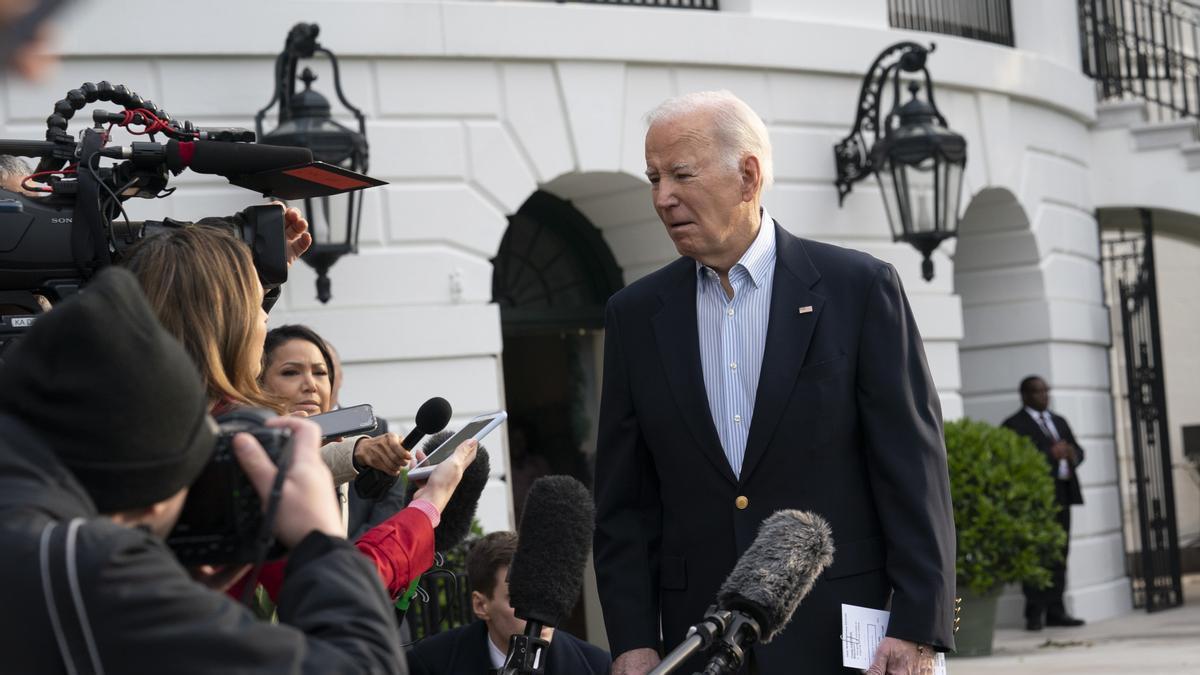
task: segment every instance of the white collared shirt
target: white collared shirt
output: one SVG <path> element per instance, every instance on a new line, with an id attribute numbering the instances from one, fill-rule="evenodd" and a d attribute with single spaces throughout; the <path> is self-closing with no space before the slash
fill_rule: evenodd
<path id="1" fill-rule="evenodd" d="M 763 207 L 758 235 L 740 259 L 729 271 L 729 281 L 735 297 L 728 299 L 715 271 L 697 262 L 697 322 L 702 372 L 711 415 L 726 457 L 735 476 L 740 476 L 753 412 L 765 348 L 776 258 L 775 223 Z"/>
<path id="2" fill-rule="evenodd" d="M 1048 433 L 1051 440 L 1058 441 L 1061 437 L 1052 419 L 1052 416 L 1049 410 L 1039 412 L 1027 406 L 1023 409 L 1038 425 L 1041 428 Z"/>
<path id="3" fill-rule="evenodd" d="M 489 657 L 493 668 L 499 670 L 504 666 L 507 656 L 506 652 L 501 651 L 492 640 L 490 634 L 486 634 L 485 636 L 489 651 Z"/>

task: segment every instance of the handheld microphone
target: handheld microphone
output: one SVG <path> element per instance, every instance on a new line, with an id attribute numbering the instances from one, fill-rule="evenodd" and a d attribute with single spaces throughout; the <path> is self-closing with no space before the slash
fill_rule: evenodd
<path id="1" fill-rule="evenodd" d="M 510 601 L 517 617 L 527 621 L 524 634 L 511 637 L 505 665 L 500 671 L 502 675 L 526 675 L 544 672 L 549 643 L 539 637 L 543 628 L 556 626 L 569 615 L 579 596 L 594 529 L 594 509 L 591 494 L 582 483 L 568 476 L 548 476 L 536 480 L 528 493 L 518 533 L 518 541 L 508 575 Z"/>
<path id="2" fill-rule="evenodd" d="M 709 608 L 703 621 L 690 628 L 685 641 L 663 659 L 650 675 L 663 675 L 673 672 L 696 653 L 710 653 L 710 659 L 703 674 L 737 673 L 745 657 L 745 650 L 755 643 L 766 644 L 782 631 L 823 570 L 832 562 L 834 549 L 830 527 L 824 519 L 810 512 L 782 509 L 764 520 L 754 541 L 742 556 L 718 591 L 717 604 Z"/>
<path id="3" fill-rule="evenodd" d="M 418 410 L 415 421 L 415 428 L 402 440 L 402 446 L 411 451 L 426 435 L 438 432 L 445 428 L 452 415 L 452 408 L 444 398 L 435 397 L 426 401 Z M 387 474 L 374 468 L 368 467 L 356 477 L 354 487 L 359 498 L 377 501 L 387 494 L 397 480 L 396 476 Z"/>

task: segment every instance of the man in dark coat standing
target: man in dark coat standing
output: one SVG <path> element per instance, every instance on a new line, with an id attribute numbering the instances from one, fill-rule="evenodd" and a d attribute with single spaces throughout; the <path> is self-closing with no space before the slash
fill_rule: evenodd
<path id="1" fill-rule="evenodd" d="M 1023 408 L 1004 421 L 1004 426 L 1030 439 L 1045 456 L 1054 481 L 1057 501 L 1060 505 L 1059 522 L 1067 534 L 1061 561 L 1052 568 L 1052 585 L 1044 590 L 1027 585 L 1022 588 L 1026 599 L 1025 612 L 1027 630 L 1038 631 L 1045 625 L 1064 627 L 1082 626 L 1085 622 L 1068 614 L 1063 603 L 1066 580 L 1066 560 L 1069 549 L 1071 506 L 1083 504 L 1082 492 L 1075 468 L 1084 461 L 1084 453 L 1065 418 L 1048 411 L 1049 387 L 1041 377 L 1030 376 L 1023 379 L 1019 387 Z"/>
<path id="2" fill-rule="evenodd" d="M 781 635 L 749 655 L 762 675 L 842 672 L 842 603 L 881 609 L 890 601 L 891 620 L 874 665 L 878 673 L 922 674 L 932 667 L 933 651 L 953 648 L 954 532 L 939 402 L 917 328 L 895 269 L 867 254 L 794 237 L 763 210 L 760 197 L 771 176 L 771 148 L 763 122 L 747 105 L 728 92 L 705 92 L 669 100 L 650 114 L 645 153 L 654 206 L 681 258 L 614 294 L 607 309 L 603 392 L 598 432 L 595 565 L 616 674 L 645 673 L 660 660 L 656 648 L 673 649 L 713 602 L 719 585 L 754 538 L 761 522 L 780 508 L 810 510 L 829 520 L 835 541 L 834 559 Z"/>
<path id="3" fill-rule="evenodd" d="M 393 613 L 373 565 L 345 539 L 329 473 L 320 456 L 317 425 L 291 416 L 270 421 L 293 432 L 293 461 L 283 485 L 274 534 L 290 551 L 278 605 L 279 625 L 258 621 L 246 607 L 198 582 L 181 566 L 163 540 L 176 522 L 189 489 L 211 458 L 216 437 L 201 379 L 185 350 L 159 324 L 131 273 L 112 267 L 96 277 L 86 290 L 45 314 L 22 340 L 6 352 L 0 370 L 0 551 L 0 576 L 5 582 L 5 601 L 0 609 L 0 669 L 7 673 L 362 673 L 399 673 L 404 666 Z M 278 470 L 258 443 L 244 433 L 233 440 L 237 459 L 259 495 L 268 494 Z M 216 587 L 221 576 L 200 569 L 190 571 Z"/>

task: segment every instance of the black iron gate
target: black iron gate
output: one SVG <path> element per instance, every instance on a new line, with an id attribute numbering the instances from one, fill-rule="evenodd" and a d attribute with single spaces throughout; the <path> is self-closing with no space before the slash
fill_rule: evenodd
<path id="1" fill-rule="evenodd" d="M 1151 612 L 1183 604 L 1181 570 L 1174 495 L 1155 275 L 1152 212 L 1141 209 L 1141 234 L 1104 240 L 1104 265 L 1116 295 L 1110 301 L 1119 301 L 1130 431 L 1130 450 L 1133 461 L 1137 512 L 1135 521 L 1127 524 L 1139 549 L 1131 556 L 1134 604 Z"/>

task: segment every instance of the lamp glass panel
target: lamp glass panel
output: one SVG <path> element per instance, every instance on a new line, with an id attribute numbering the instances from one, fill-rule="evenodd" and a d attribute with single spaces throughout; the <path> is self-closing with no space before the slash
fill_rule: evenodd
<path id="1" fill-rule="evenodd" d="M 938 191 L 939 213 L 944 215 L 941 219 L 941 227 L 944 232 L 952 234 L 957 230 L 964 166 L 963 164 L 946 161 L 942 160 L 938 172 L 939 180 Z"/>
<path id="2" fill-rule="evenodd" d="M 884 204 L 886 217 L 894 239 L 900 239 L 905 230 L 903 211 L 905 210 L 900 198 L 895 177 L 889 166 L 878 167 L 875 172 Z"/>

